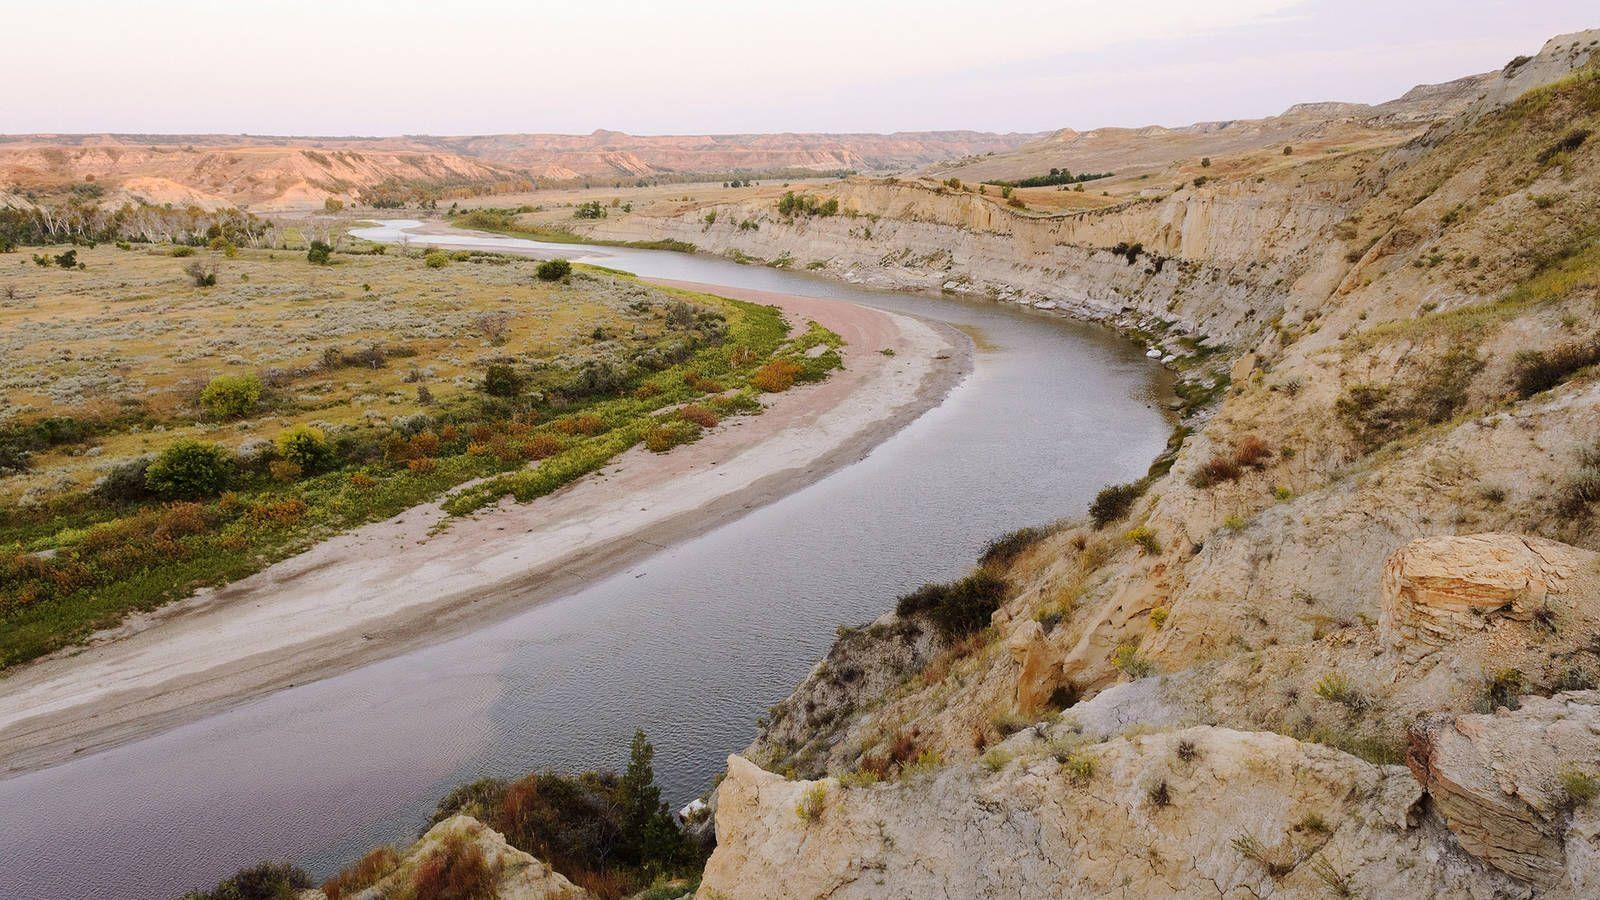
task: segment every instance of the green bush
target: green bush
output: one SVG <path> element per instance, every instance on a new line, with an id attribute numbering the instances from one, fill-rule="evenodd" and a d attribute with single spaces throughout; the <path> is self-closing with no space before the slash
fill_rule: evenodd
<path id="1" fill-rule="evenodd" d="M 307 255 L 308 261 L 315 264 L 324 265 L 330 263 L 333 247 L 329 244 L 320 240 L 312 240 L 309 245 Z"/>
<path id="2" fill-rule="evenodd" d="M 1120 519 L 1127 515 L 1133 505 L 1146 491 L 1149 482 L 1142 479 L 1131 483 L 1110 485 L 1099 491 L 1089 508 L 1089 514 L 1092 522 L 1097 529 Z"/>
<path id="3" fill-rule="evenodd" d="M 448 254 L 436 251 L 427 253 L 424 257 L 424 262 L 427 267 L 436 269 L 445 267 L 450 263 L 451 259 Z"/>
<path id="4" fill-rule="evenodd" d="M 571 272 L 571 265 L 568 260 L 559 258 L 543 261 L 537 266 L 536 275 L 541 280 L 549 282 L 559 281 L 567 277 Z"/>
<path id="5" fill-rule="evenodd" d="M 146 486 L 161 497 L 181 499 L 195 499 L 215 495 L 226 486 L 232 473 L 233 461 L 231 454 L 219 445 L 187 439 L 176 442 L 168 447 L 150 463 L 146 472 Z"/>
<path id="6" fill-rule="evenodd" d="M 213 378 L 203 390 L 200 396 L 200 404 L 212 415 L 221 419 L 239 418 L 255 410 L 262 396 L 263 385 L 256 375 L 233 376 L 225 375 Z"/>
<path id="7" fill-rule="evenodd" d="M 301 892 L 313 886 L 310 876 L 298 868 L 285 863 L 261 863 L 238 872 L 220 883 L 209 892 L 193 892 L 184 896 L 183 900 L 294 900 Z"/>
<path id="8" fill-rule="evenodd" d="M 1566 344 L 1547 351 L 1525 350 L 1517 352 L 1513 358 L 1511 377 L 1518 397 L 1527 398 L 1560 385 L 1577 371 L 1600 362 L 1600 342 Z"/>
<path id="9" fill-rule="evenodd" d="M 983 566 L 996 565 L 1009 565 L 1023 553 L 1053 533 L 1053 529 L 1048 527 L 1025 527 L 988 542 L 978 562 Z"/>
<path id="10" fill-rule="evenodd" d="M 950 584 L 929 584 L 901 597 L 897 602 L 896 611 L 902 618 L 923 617 L 932 621 L 947 638 L 957 638 L 980 630 L 988 626 L 992 615 L 1001 605 L 1009 586 L 1004 579 L 982 570 Z"/>
<path id="11" fill-rule="evenodd" d="M 275 440 L 279 454 L 286 460 L 298 466 L 303 473 L 312 474 L 326 466 L 332 459 L 333 454 L 324 434 L 320 429 L 302 423 L 280 433 Z"/>
<path id="12" fill-rule="evenodd" d="M 493 364 L 487 367 L 483 383 L 483 390 L 491 396 L 508 398 L 517 396 L 521 392 L 523 384 L 522 379 L 511 366 L 502 364 Z"/>

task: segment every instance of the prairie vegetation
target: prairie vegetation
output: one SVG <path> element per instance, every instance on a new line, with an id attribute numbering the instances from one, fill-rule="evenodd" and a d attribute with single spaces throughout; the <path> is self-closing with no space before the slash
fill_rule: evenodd
<path id="1" fill-rule="evenodd" d="M 0 458 L 0 667 L 17 664 L 201 586 L 236 579 L 332 534 L 400 512 L 472 479 L 482 482 L 449 498 L 447 510 L 464 514 L 511 494 L 529 500 L 581 477 L 664 427 L 672 434 L 662 451 L 697 438 L 722 418 L 760 410 L 752 376 L 778 359 L 813 379 L 837 365 L 836 336 L 816 327 L 793 339 L 776 309 L 648 287 L 629 278 L 573 267 L 558 281 L 541 280 L 536 262 L 463 252 L 437 270 L 418 257 L 334 254 L 326 265 L 300 253 L 198 250 L 219 272 L 217 286 L 197 287 L 165 247 L 126 249 L 77 247 L 84 269 L 16 265 L 6 279 L 16 286 L 0 309 Z"/>

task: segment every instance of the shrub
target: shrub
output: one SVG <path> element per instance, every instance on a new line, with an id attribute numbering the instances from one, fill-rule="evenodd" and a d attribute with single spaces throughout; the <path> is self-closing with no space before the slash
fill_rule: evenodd
<path id="1" fill-rule="evenodd" d="M 1072 752 L 1064 758 L 1059 760 L 1070 782 L 1080 786 L 1086 784 L 1092 779 L 1096 769 L 1096 758 L 1086 751 Z"/>
<path id="2" fill-rule="evenodd" d="M 185 267 L 184 272 L 190 277 L 195 287 L 204 287 L 215 286 L 217 279 L 217 271 L 215 266 L 209 266 L 197 260 L 190 263 Z"/>
<path id="3" fill-rule="evenodd" d="M 600 416 L 593 414 L 580 414 L 559 419 L 552 423 L 551 427 L 555 430 L 565 434 L 591 436 L 601 434 L 607 430 L 604 420 Z"/>
<path id="4" fill-rule="evenodd" d="M 399 855 L 392 847 L 382 846 L 368 853 L 360 860 L 324 883 L 321 889 L 328 900 L 342 900 L 348 895 L 353 895 L 372 885 L 397 867 L 400 861 Z"/>
<path id="5" fill-rule="evenodd" d="M 1159 540 L 1153 531 L 1145 526 L 1138 526 L 1125 533 L 1125 538 L 1131 542 L 1139 546 L 1144 554 L 1152 556 L 1159 555 L 1162 549 Z"/>
<path id="6" fill-rule="evenodd" d="M 1052 529 L 1037 527 L 1025 527 L 988 542 L 979 560 L 980 566 L 998 565 L 1008 567 L 1016 558 L 1052 533 Z"/>
<path id="7" fill-rule="evenodd" d="M 330 263 L 333 247 L 329 244 L 320 240 L 312 240 L 309 245 L 307 253 L 307 260 L 314 264 L 325 265 Z"/>
<path id="8" fill-rule="evenodd" d="M 147 482 L 147 471 L 154 457 L 146 456 L 116 464 L 94 482 L 91 491 L 94 496 L 111 503 L 127 503 L 139 501 L 149 496 L 149 488 Z"/>
<path id="9" fill-rule="evenodd" d="M 1118 646 L 1113 654 L 1113 664 L 1134 680 L 1140 679 L 1152 675 L 1155 666 L 1148 659 L 1138 652 L 1137 645 L 1130 643 L 1123 643 Z"/>
<path id="10" fill-rule="evenodd" d="M 536 275 L 539 280 L 550 282 L 559 281 L 569 276 L 571 272 L 571 263 L 565 259 L 558 258 L 540 262 L 536 269 Z"/>
<path id="11" fill-rule="evenodd" d="M 225 487 L 231 475 L 233 465 L 231 456 L 225 448 L 214 444 L 185 439 L 172 444 L 151 462 L 146 471 L 146 486 L 160 496 L 171 498 L 194 499 L 215 495 Z"/>
<path id="12" fill-rule="evenodd" d="M 328 464 L 332 457 L 331 449 L 323 432 L 319 429 L 308 425 L 300 424 L 280 432 L 275 439 L 277 450 L 284 460 L 298 466 L 305 473 L 314 473 Z"/>
<path id="13" fill-rule="evenodd" d="M 240 871 L 221 882 L 209 892 L 195 892 L 186 896 L 183 900 L 294 900 L 301 891 L 312 887 L 311 879 L 303 870 L 285 863 L 268 863 L 264 862 Z"/>
<path id="14" fill-rule="evenodd" d="M 171 248 L 169 255 L 175 258 L 185 258 L 193 256 L 195 252 L 193 248 L 188 246 L 179 245 Z"/>
<path id="15" fill-rule="evenodd" d="M 417 897 L 433 900 L 486 900 L 495 896 L 495 887 L 498 876 L 497 867 L 490 866 L 481 847 L 460 833 L 452 833 L 414 870 L 411 886 Z"/>
<path id="16" fill-rule="evenodd" d="M 648 429 L 644 438 L 644 443 L 647 449 L 656 453 L 664 453 L 682 444 L 691 442 L 698 438 L 701 431 L 700 427 L 692 422 L 680 420 L 659 423 Z"/>
<path id="17" fill-rule="evenodd" d="M 802 821 L 810 823 L 820 819 L 826 807 L 827 793 L 825 784 L 818 783 L 810 786 L 802 794 L 796 805 L 796 814 Z"/>
<path id="18" fill-rule="evenodd" d="M 1518 396 L 1524 399 L 1558 386 L 1579 370 L 1600 362 L 1600 342 L 1566 344 L 1547 351 L 1525 350 L 1517 352 L 1513 358 L 1511 376 L 1514 388 Z"/>
<path id="19" fill-rule="evenodd" d="M 1335 411 L 1362 451 L 1374 450 L 1400 434 L 1406 423 L 1404 411 L 1396 401 L 1389 386 L 1376 384 L 1358 384 L 1347 387 L 1335 403 Z"/>
<path id="20" fill-rule="evenodd" d="M 702 428 L 711 428 L 716 426 L 720 420 L 716 413 L 706 407 L 696 404 L 689 404 L 679 409 L 678 413 L 679 417 Z"/>
<path id="21" fill-rule="evenodd" d="M 1315 687 L 1316 694 L 1325 699 L 1342 704 L 1352 713 L 1359 713 L 1370 707 L 1370 701 L 1359 689 L 1355 688 L 1347 677 L 1338 672 L 1331 672 L 1320 678 Z"/>
<path id="22" fill-rule="evenodd" d="M 984 571 L 979 571 L 950 584 L 928 584 L 898 599 L 896 613 L 904 618 L 923 617 L 930 619 L 948 639 L 953 639 L 978 631 L 988 626 L 991 616 L 999 607 L 1009 587 L 1005 580 Z"/>
<path id="23" fill-rule="evenodd" d="M 1567 805 L 1573 808 L 1589 805 L 1600 794 L 1600 779 L 1593 775 L 1577 769 L 1567 769 L 1560 774 L 1560 781 Z"/>
<path id="24" fill-rule="evenodd" d="M 1215 454 L 1191 475 L 1188 483 L 1195 488 L 1204 489 L 1226 482 L 1237 480 L 1242 474 L 1241 466 L 1231 458 L 1221 454 Z"/>
<path id="25" fill-rule="evenodd" d="M 1148 482 L 1142 479 L 1131 483 L 1106 486 L 1099 491 L 1089 508 L 1090 519 L 1097 529 L 1126 516 L 1134 504 L 1144 493 L 1148 486 Z"/>
<path id="26" fill-rule="evenodd" d="M 509 398 L 517 396 L 522 390 L 522 379 L 511 366 L 502 364 L 492 364 L 487 367 L 482 386 L 483 391 L 492 396 Z"/>
<path id="27" fill-rule="evenodd" d="M 296 481 L 305 474 L 303 467 L 296 463 L 286 460 L 273 460 L 268 465 L 268 471 L 271 477 L 276 481 L 288 483 Z"/>
<path id="28" fill-rule="evenodd" d="M 777 359 L 761 367 L 751 377 L 751 385 L 764 392 L 773 393 L 786 391 L 793 386 L 802 369 L 801 365 L 789 359 Z"/>
<path id="29" fill-rule="evenodd" d="M 213 378 L 201 392 L 200 403 L 211 415 L 221 419 L 239 418 L 255 410 L 263 394 L 263 385 L 256 375 L 224 375 Z"/>
<path id="30" fill-rule="evenodd" d="M 1481 706 L 1484 712 L 1492 712 L 1502 707 L 1513 710 L 1520 708 L 1520 695 L 1525 691 L 1525 681 L 1522 671 L 1512 668 L 1497 670 L 1486 680 L 1483 689 L 1483 702 Z"/>
<path id="31" fill-rule="evenodd" d="M 450 255 L 441 251 L 436 251 L 425 254 L 424 259 L 424 263 L 427 267 L 436 269 L 446 267 L 451 261 Z"/>

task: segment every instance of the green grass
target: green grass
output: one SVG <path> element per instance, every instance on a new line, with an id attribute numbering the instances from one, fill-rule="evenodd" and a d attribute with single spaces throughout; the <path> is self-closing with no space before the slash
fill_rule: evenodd
<path id="1" fill-rule="evenodd" d="M 693 253 L 699 249 L 692 243 L 670 239 L 661 239 L 645 241 L 619 241 L 581 235 L 565 229 L 517 223 L 513 219 L 498 223 L 493 217 L 475 216 L 470 212 L 454 217 L 451 223 L 459 227 L 550 243 L 567 244 L 582 244 Z"/>

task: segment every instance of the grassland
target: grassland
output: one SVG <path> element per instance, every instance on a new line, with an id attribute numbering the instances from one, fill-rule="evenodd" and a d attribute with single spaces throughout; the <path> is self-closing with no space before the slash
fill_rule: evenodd
<path id="1" fill-rule="evenodd" d="M 32 659 L 141 610 L 259 569 L 331 535 L 427 501 L 469 481 L 477 484 L 448 501 L 449 510 L 464 514 L 509 494 L 529 500 L 583 475 L 641 441 L 660 452 L 693 439 L 724 417 L 760 410 L 754 396 L 774 365 L 815 380 L 839 362 L 831 334 L 815 328 L 792 340 L 781 314 L 769 307 L 647 286 L 629 278 L 580 267 L 561 282 L 541 282 L 534 262 L 465 252 L 445 258 L 335 255 L 333 265 L 313 265 L 303 253 L 203 250 L 179 259 L 170 247 L 77 247 L 82 269 L 38 266 L 25 254 L 0 258 L 0 347 L 9 364 L 0 379 L 0 439 L 8 465 L 0 481 L 0 668 Z M 178 496 L 157 486 L 148 466 L 185 440 L 220 449 L 227 473 L 216 490 Z M 201 399 L 219 375 L 260 386 L 242 409 L 221 412 Z M 216 285 L 201 287 L 183 269 L 196 260 L 216 271 Z M 302 453 L 291 442 L 295 434 L 311 442 Z"/>

